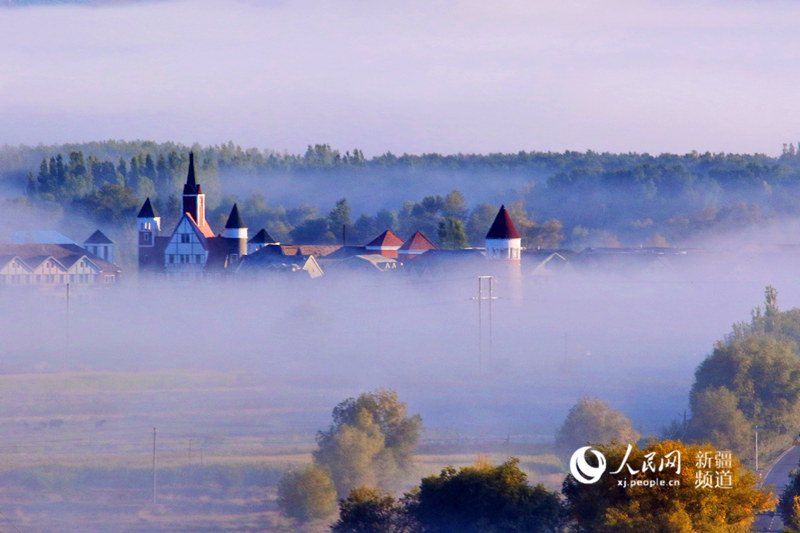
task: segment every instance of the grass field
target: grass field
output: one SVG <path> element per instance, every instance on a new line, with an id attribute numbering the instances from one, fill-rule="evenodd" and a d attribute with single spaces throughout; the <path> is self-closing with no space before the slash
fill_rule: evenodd
<path id="1" fill-rule="evenodd" d="M 309 531 L 326 530 L 326 521 L 297 527 L 277 514 L 275 484 L 286 469 L 309 462 L 316 430 L 328 424 L 331 406 L 316 404 L 311 394 L 307 405 L 288 405 L 276 384 L 262 382 L 246 374 L 203 371 L 167 370 L 156 372 L 67 372 L 0 375 L 0 532 L 104 532 Z M 410 488 L 423 476 L 437 473 L 446 465 L 464 466 L 480 459 L 500 463 L 512 455 L 518 457 L 531 480 L 557 489 L 563 476 L 557 460 L 544 445 L 521 442 L 514 438 L 478 439 L 454 436 L 439 439 L 434 430 L 422 443 L 405 487 Z M 156 499 L 153 503 L 153 432 L 156 427 Z"/>

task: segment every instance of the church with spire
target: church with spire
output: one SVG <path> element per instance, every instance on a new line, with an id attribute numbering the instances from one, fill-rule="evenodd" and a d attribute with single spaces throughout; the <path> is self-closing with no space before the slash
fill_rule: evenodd
<path id="1" fill-rule="evenodd" d="M 155 211 L 148 197 L 137 215 L 139 271 L 143 272 L 162 273 L 171 279 L 192 280 L 218 275 L 235 266 L 248 251 L 248 229 L 243 222 L 236 204 L 233 206 L 222 234 L 216 235 L 206 220 L 206 209 L 205 195 L 196 177 L 194 159 L 194 154 L 190 153 L 187 179 L 183 189 L 181 217 L 171 234 L 161 236 L 161 219 Z"/>

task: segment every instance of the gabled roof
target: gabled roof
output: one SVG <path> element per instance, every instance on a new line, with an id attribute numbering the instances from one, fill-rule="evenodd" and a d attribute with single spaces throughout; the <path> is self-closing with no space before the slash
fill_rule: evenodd
<path id="1" fill-rule="evenodd" d="M 228 218 L 227 222 L 225 226 L 226 229 L 233 229 L 246 228 L 243 222 L 239 213 L 238 207 L 235 202 Z"/>
<path id="2" fill-rule="evenodd" d="M 36 230 L 32 231 L 16 231 L 12 237 L 13 244 L 33 244 L 46 245 L 50 244 L 57 245 L 77 245 L 76 242 L 57 231 L 51 230 Z"/>
<path id="3" fill-rule="evenodd" d="M 273 243 L 277 242 L 268 234 L 266 230 L 262 228 L 257 234 L 248 241 L 248 243 L 255 244 L 264 244 Z"/>
<path id="4" fill-rule="evenodd" d="M 386 230 L 366 245 L 369 248 L 398 248 L 404 244 L 402 240 L 390 230 Z"/>
<path id="5" fill-rule="evenodd" d="M 26 268 L 32 270 L 48 258 L 52 258 L 62 265 L 71 265 L 80 258 L 85 257 L 97 266 L 101 271 L 110 272 L 120 272 L 119 267 L 88 252 L 78 244 L 0 244 L 0 256 L 14 256 L 23 262 Z"/>
<path id="6" fill-rule="evenodd" d="M 193 217 L 187 212 L 185 212 L 179 221 L 170 239 L 174 237 L 178 228 L 183 223 L 184 219 L 188 221 L 191 229 L 195 232 L 204 248 L 208 249 L 207 239 L 214 237 L 213 233 L 207 225 L 202 228 L 198 226 Z"/>
<path id="7" fill-rule="evenodd" d="M 185 216 L 191 223 L 192 228 L 200 235 L 202 235 L 201 242 L 204 242 L 203 238 L 211 238 L 216 237 L 208 224 L 200 227 L 189 212 L 185 212 L 182 218 L 179 221 L 177 226 L 176 224 L 176 230 Z"/>
<path id="8" fill-rule="evenodd" d="M 136 218 L 156 218 L 157 216 L 151 204 L 149 196 L 145 201 Z"/>
<path id="9" fill-rule="evenodd" d="M 51 255 L 41 255 L 35 256 L 29 258 L 25 261 L 28 266 L 34 271 L 48 261 L 52 260 L 53 263 L 62 270 L 66 271 L 67 269 L 60 261 Z"/>
<path id="10" fill-rule="evenodd" d="M 402 253 L 406 251 L 421 251 L 434 250 L 438 248 L 420 231 L 418 231 L 400 247 L 399 252 Z"/>
<path id="11" fill-rule="evenodd" d="M 485 238 L 488 239 L 518 239 L 520 236 L 503 204 L 501 207 L 496 217 Z"/>
<path id="12" fill-rule="evenodd" d="M 63 258 L 60 260 L 64 267 L 69 271 L 76 264 L 81 260 L 84 259 L 90 264 L 98 271 L 103 270 L 87 255 L 83 255 L 79 256 L 77 255 L 74 255 Z"/>
<path id="13" fill-rule="evenodd" d="M 193 152 L 190 152 L 189 157 L 189 166 L 186 185 L 185 183 L 183 193 L 185 195 L 195 195 L 202 194 L 201 186 L 197 184 L 196 180 L 194 162 L 194 156 Z"/>
<path id="14" fill-rule="evenodd" d="M 30 272 L 31 270 L 29 266 L 17 255 L 0 255 L 0 269 L 1 269 L 16 259 L 20 265 L 26 270 Z"/>
<path id="15" fill-rule="evenodd" d="M 83 243 L 85 244 L 112 244 L 114 243 L 98 229 Z"/>

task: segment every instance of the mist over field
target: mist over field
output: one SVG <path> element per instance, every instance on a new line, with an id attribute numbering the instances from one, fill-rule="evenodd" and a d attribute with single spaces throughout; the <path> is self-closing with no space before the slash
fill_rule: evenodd
<path id="1" fill-rule="evenodd" d="M 511 434 L 537 440 L 548 440 L 572 404 L 582 396 L 598 397 L 628 414 L 643 433 L 656 433 L 672 419 L 683 415 L 695 367 L 736 321 L 748 319 L 750 309 L 761 303 L 764 284 L 771 283 L 781 291 L 781 303 L 788 309 L 800 299 L 789 272 L 765 278 L 760 276 L 679 281 L 628 281 L 612 277 L 571 276 L 545 283 L 524 280 L 521 299 L 510 293 L 507 280 L 498 280 L 492 318 L 492 351 L 489 355 L 487 302 L 483 302 L 483 350 L 480 356 L 476 278 L 458 275 L 446 280 L 421 280 L 399 277 L 384 280 L 326 279 L 304 283 L 237 283 L 174 285 L 142 282 L 102 291 L 72 292 L 67 313 L 65 294 L 5 294 L 4 318 L 0 321 L 4 373 L 84 371 L 147 372 L 179 369 L 196 372 L 212 371 L 236 374 L 241 393 L 265 407 L 286 410 L 280 417 L 287 429 L 310 432 L 325 426 L 331 407 L 344 398 L 380 387 L 396 389 L 411 411 L 421 414 L 431 435 L 443 433 L 478 436 Z M 187 398 L 186 408 L 201 417 L 204 406 Z M 136 411 L 137 405 L 125 405 L 126 411 Z"/>

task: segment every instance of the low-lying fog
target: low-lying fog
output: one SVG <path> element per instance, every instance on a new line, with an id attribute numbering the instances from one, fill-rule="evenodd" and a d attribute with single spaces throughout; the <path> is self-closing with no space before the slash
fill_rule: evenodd
<path id="1" fill-rule="evenodd" d="M 795 275 L 785 273 L 766 280 L 759 276 L 737 281 L 636 282 L 610 278 L 570 277 L 543 283 L 525 279 L 521 298 L 513 298 L 507 280 L 500 280 L 495 291 L 500 298 L 492 303 L 492 346 L 489 354 L 488 302 L 483 302 L 481 351 L 475 277 L 456 274 L 448 280 L 423 280 L 411 277 L 324 279 L 300 283 L 277 277 L 274 281 L 173 284 L 129 280 L 120 287 L 106 290 L 72 291 L 68 312 L 63 290 L 48 294 L 4 290 L 0 334 L 2 340 L 0 372 L 52 372 L 66 370 L 141 371 L 165 369 L 240 371 L 263 406 L 301 414 L 281 418 L 288 429 L 312 432 L 329 424 L 331 408 L 344 398 L 383 386 L 397 390 L 411 412 L 422 414 L 428 435 L 517 436 L 527 439 L 550 439 L 573 403 L 582 396 L 598 397 L 628 414 L 641 432 L 655 433 L 683 413 L 696 366 L 736 321 L 749 319 L 750 310 L 762 303 L 765 284 L 777 286 L 781 308 L 794 307 L 800 299 Z M 145 406 L 119 405 L 129 416 Z M 203 405 L 193 405 L 192 412 L 202 412 Z"/>

